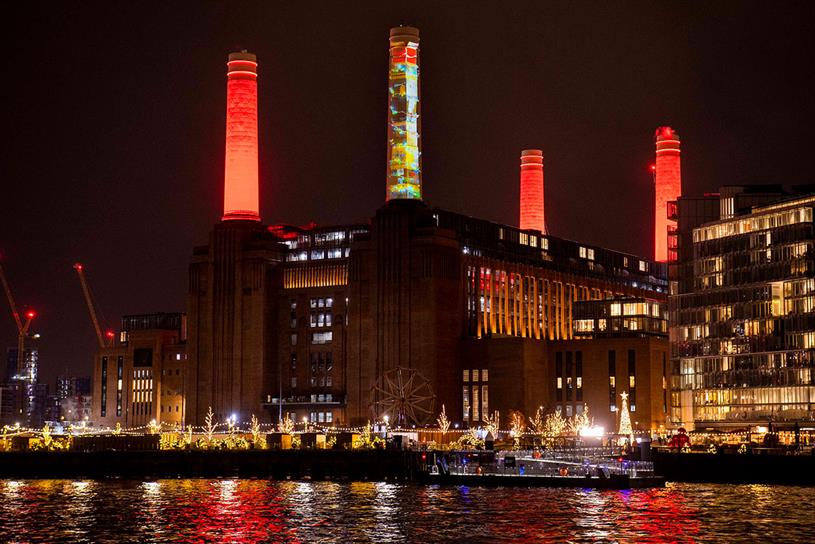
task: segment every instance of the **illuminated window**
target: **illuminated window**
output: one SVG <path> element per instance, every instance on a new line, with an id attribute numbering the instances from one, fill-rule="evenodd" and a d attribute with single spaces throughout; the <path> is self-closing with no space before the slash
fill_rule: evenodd
<path id="1" fill-rule="evenodd" d="M 592 332 L 594 329 L 594 323 L 592 319 L 583 319 L 579 320 L 574 320 L 574 330 L 578 332 Z"/>
<path id="2" fill-rule="evenodd" d="M 482 415 L 480 413 L 479 388 L 476 384 L 472 388 L 472 405 L 473 413 L 472 417 L 473 421 L 477 421 L 481 420 Z M 483 414 L 485 416 L 488 414 Z"/>
<path id="3" fill-rule="evenodd" d="M 108 362 L 108 357 L 102 357 L 101 366 L 101 399 L 100 413 L 101 417 L 106 417 L 107 386 Z"/>
<path id="4" fill-rule="evenodd" d="M 462 389 L 462 397 L 463 401 L 462 408 L 463 417 L 464 421 L 470 421 L 470 407 L 469 386 L 464 385 Z"/>
<path id="5" fill-rule="evenodd" d="M 117 356 L 117 387 L 116 410 L 116 416 L 120 418 L 122 414 L 123 392 L 123 356 Z"/>
<path id="6" fill-rule="evenodd" d="M 579 257 L 582 258 L 586 258 L 587 256 L 587 248 L 580 246 L 579 249 Z"/>
<path id="7" fill-rule="evenodd" d="M 644 261 L 640 260 L 639 263 L 639 270 L 642 272 L 647 272 L 647 263 Z"/>
<path id="8" fill-rule="evenodd" d="M 618 316 L 622 315 L 622 305 L 619 303 L 612 303 L 610 306 L 610 315 L 613 316 Z"/>
<path id="9" fill-rule="evenodd" d="M 481 369 L 481 381 L 483 382 L 487 382 L 488 380 L 488 371 L 487 369 L 483 369 L 482 371 Z"/>
<path id="10" fill-rule="evenodd" d="M 316 332 L 312 333 L 311 338 L 311 344 L 326 344 L 332 342 L 333 338 L 333 331 L 326 331 L 324 332 Z"/>

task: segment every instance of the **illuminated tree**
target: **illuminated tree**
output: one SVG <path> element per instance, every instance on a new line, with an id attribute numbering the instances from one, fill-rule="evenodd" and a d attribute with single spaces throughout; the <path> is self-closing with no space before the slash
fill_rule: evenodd
<path id="1" fill-rule="evenodd" d="M 153 419 L 149 422 L 148 427 L 148 433 L 152 435 L 154 435 L 158 434 L 161 429 L 161 425 L 154 419 Z"/>
<path id="2" fill-rule="evenodd" d="M 533 433 L 537 435 L 543 435 L 545 431 L 545 420 L 544 416 L 543 407 L 539 407 L 532 418 L 528 418 L 529 422 L 531 428 Z"/>
<path id="3" fill-rule="evenodd" d="M 516 449 L 520 447 L 520 439 L 525 429 L 525 418 L 522 413 L 513 410 L 510 414 L 510 428 L 514 443 Z"/>
<path id="4" fill-rule="evenodd" d="M 257 447 L 262 447 L 261 436 L 260 425 L 258 420 L 254 414 L 252 414 L 251 419 L 251 431 L 253 444 Z"/>
<path id="5" fill-rule="evenodd" d="M 487 433 L 492 435 L 494 439 L 498 437 L 497 436 L 498 430 L 500 426 L 500 414 L 497 410 L 493 412 L 492 416 L 486 415 L 484 419 L 484 425 L 483 427 Z"/>
<path id="6" fill-rule="evenodd" d="M 295 425 L 294 421 L 290 418 L 288 414 L 279 421 L 277 425 L 278 432 L 286 434 L 290 434 L 294 432 Z"/>
<path id="7" fill-rule="evenodd" d="M 443 436 L 445 434 L 449 431 L 450 423 L 446 415 L 446 409 L 443 403 L 441 412 L 437 420 L 437 424 Z"/>
<path id="8" fill-rule="evenodd" d="M 627 399 L 629 394 L 624 392 L 620 394 L 622 400 L 620 412 L 621 412 L 619 424 L 618 434 L 630 437 L 633 436 L 633 429 L 631 425 Z"/>
<path id="9" fill-rule="evenodd" d="M 589 428 L 593 426 L 593 419 L 590 417 L 588 405 L 584 403 L 583 411 L 572 418 L 569 423 L 570 434 L 579 435 L 581 430 Z"/>
<path id="10" fill-rule="evenodd" d="M 566 419 L 562 417 L 559 411 L 556 411 L 551 414 L 547 415 L 544 424 L 544 435 L 549 438 L 553 438 L 561 436 L 566 429 L 568 423 Z"/>
<path id="11" fill-rule="evenodd" d="M 114 435 L 118 435 L 121 434 L 122 430 L 121 424 L 118 422 L 117 422 L 113 431 L 112 431 Z"/>
<path id="12" fill-rule="evenodd" d="M 208 410 L 207 414 L 205 418 L 205 422 L 204 431 L 207 444 L 211 444 L 216 430 L 218 425 L 214 419 L 214 414 L 210 406 Z"/>
<path id="13" fill-rule="evenodd" d="M 45 424 L 42 430 L 42 443 L 46 450 L 50 448 L 52 441 L 51 430 L 49 425 Z"/>

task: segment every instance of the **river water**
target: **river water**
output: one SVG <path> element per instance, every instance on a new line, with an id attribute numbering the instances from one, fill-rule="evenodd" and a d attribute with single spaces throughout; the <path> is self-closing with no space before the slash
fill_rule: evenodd
<path id="1" fill-rule="evenodd" d="M 815 542 L 815 488 L 750 485 L 672 484 L 663 489 L 621 491 L 569 489 L 476 488 L 383 483 L 273 482 L 262 480 L 186 480 L 147 481 L 80 481 L 60 480 L 0 481 L 0 542 L 431 542 L 463 541 L 474 542 Z"/>

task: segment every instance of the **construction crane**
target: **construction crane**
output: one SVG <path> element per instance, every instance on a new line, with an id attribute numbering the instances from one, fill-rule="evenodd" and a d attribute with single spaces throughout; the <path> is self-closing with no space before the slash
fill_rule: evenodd
<path id="1" fill-rule="evenodd" d="M 111 347 L 113 344 L 115 333 L 111 330 L 107 330 L 104 334 L 98 317 L 97 311 L 85 274 L 83 264 L 77 263 L 72 266 L 76 271 L 79 277 L 83 293 L 97 339 L 100 348 Z"/>
<path id="2" fill-rule="evenodd" d="M 24 360 L 25 340 L 28 337 L 32 321 L 36 317 L 36 313 L 30 309 L 25 312 L 24 316 L 25 320 L 22 319 L 18 311 L 17 306 L 8 282 L 2 262 L 0 262 L 0 282 L 2 283 L 9 306 L 18 331 L 17 372 L 18 376 L 23 377 L 26 372 Z"/>

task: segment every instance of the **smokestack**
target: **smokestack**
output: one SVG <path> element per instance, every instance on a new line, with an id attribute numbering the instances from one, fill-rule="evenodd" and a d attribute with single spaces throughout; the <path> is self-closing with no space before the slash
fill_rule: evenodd
<path id="1" fill-rule="evenodd" d="M 668 260 L 668 231 L 673 222 L 669 222 L 668 217 L 667 205 L 669 201 L 675 201 L 681 194 L 680 145 L 679 135 L 670 127 L 665 126 L 657 128 L 655 136 L 656 146 L 656 162 L 654 171 L 655 181 L 655 243 L 654 260 L 664 262 Z"/>
<path id="2" fill-rule="evenodd" d="M 541 149 L 522 150 L 521 156 L 520 175 L 520 229 L 525 230 L 532 229 L 537 230 L 545 234 L 546 232 L 544 209 L 544 189 L 543 156 Z"/>
<path id="3" fill-rule="evenodd" d="M 387 179 L 386 201 L 393 199 L 422 199 L 421 172 L 419 62 L 419 30 L 412 27 L 398 27 L 390 29 L 388 136 Z"/>
<path id="4" fill-rule="evenodd" d="M 260 221 L 258 189 L 259 182 L 258 169 L 258 119 L 257 96 L 257 64 L 255 55 L 244 51 L 230 54 L 227 65 L 227 108 L 224 195 L 224 212 L 222 220 L 245 220 Z"/>

